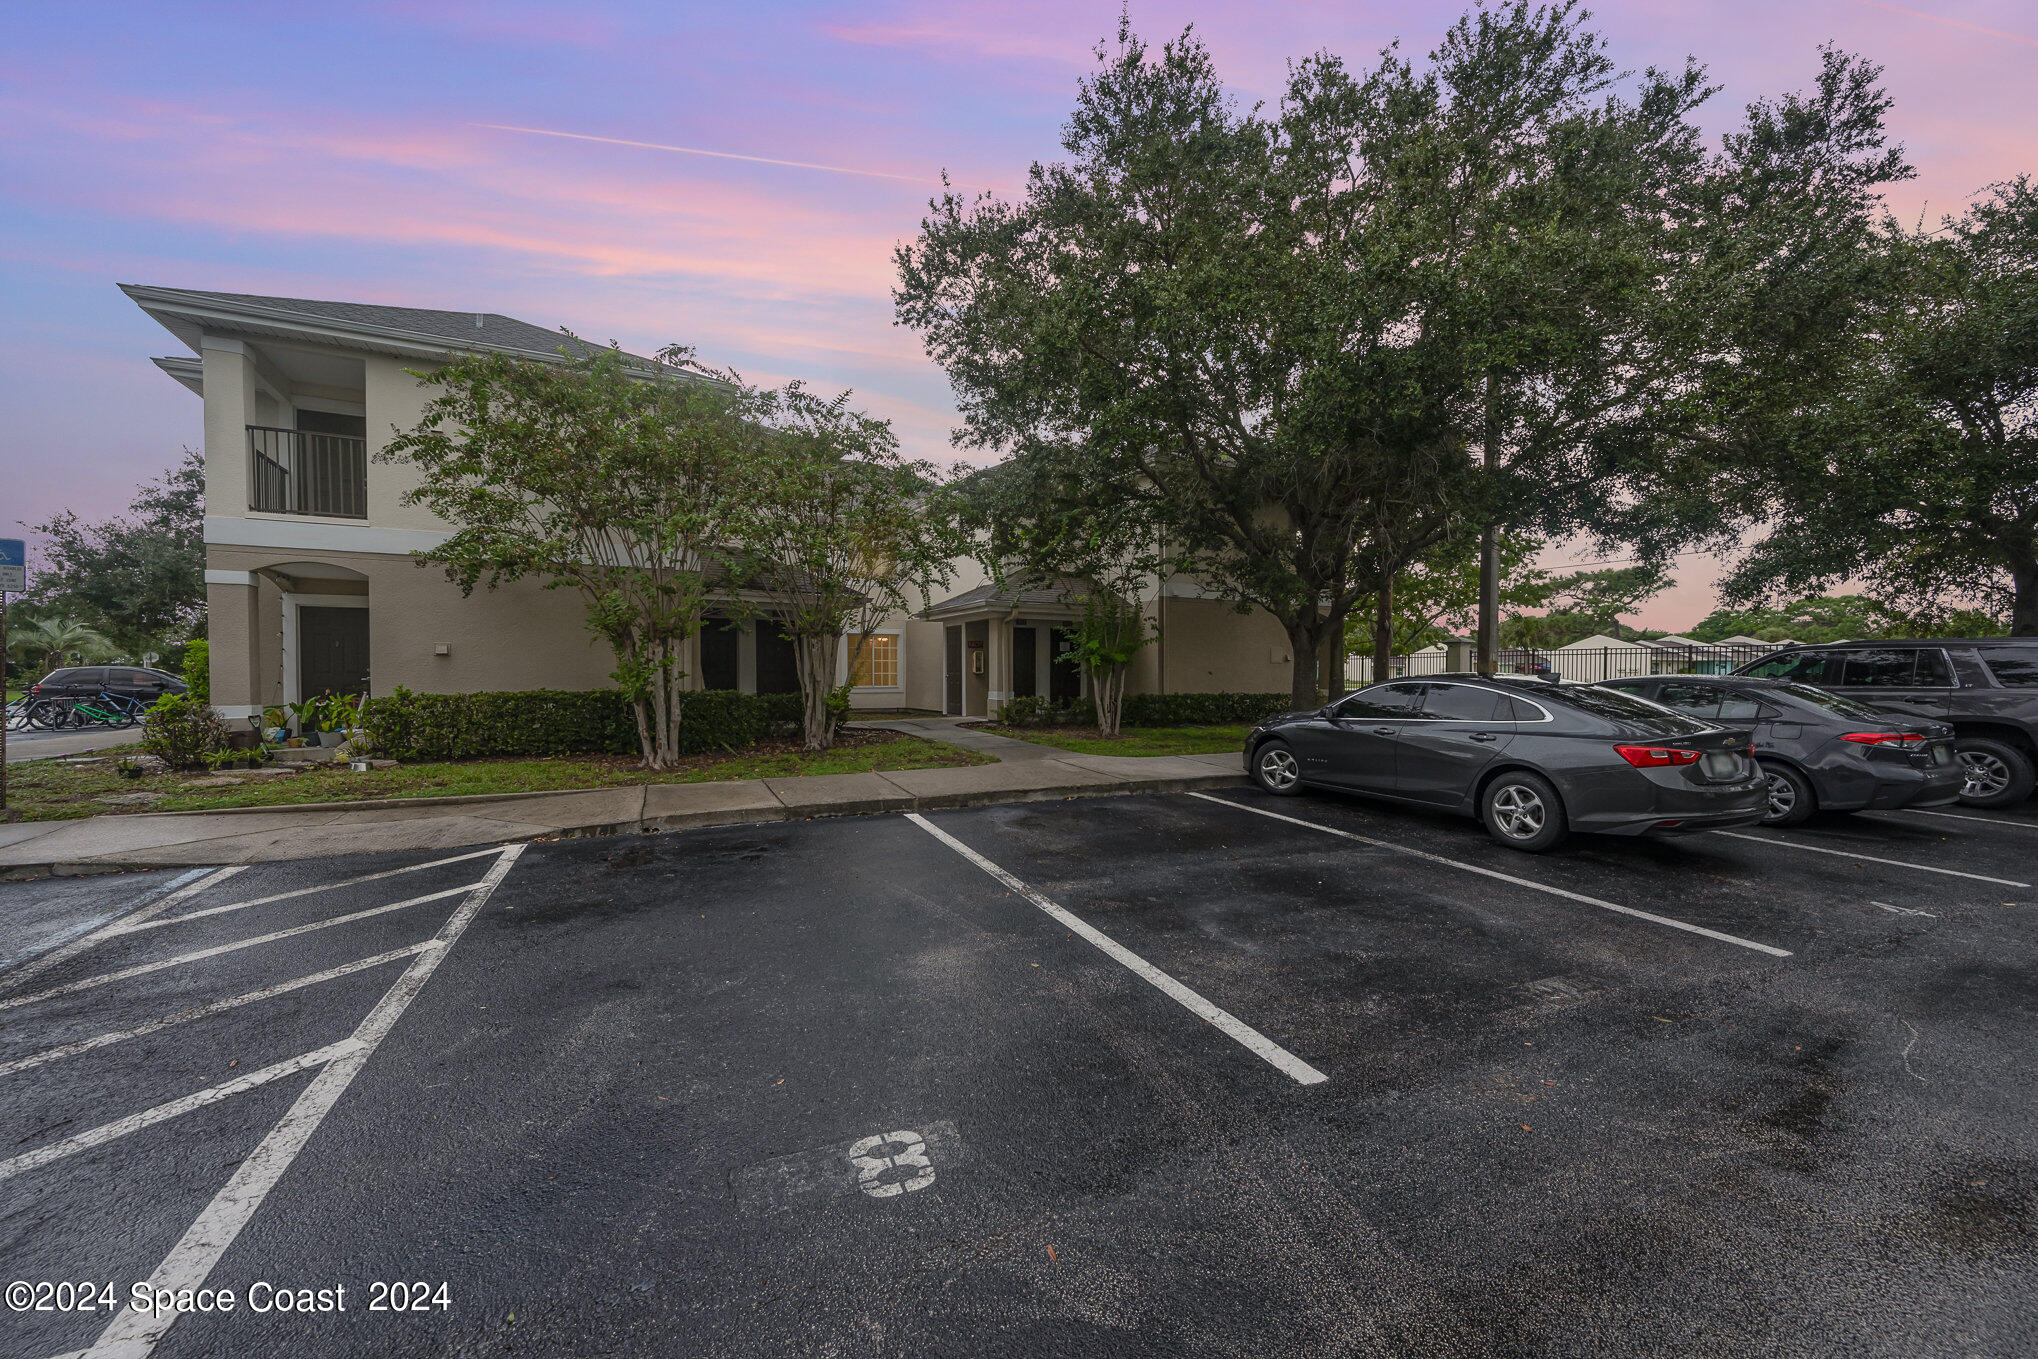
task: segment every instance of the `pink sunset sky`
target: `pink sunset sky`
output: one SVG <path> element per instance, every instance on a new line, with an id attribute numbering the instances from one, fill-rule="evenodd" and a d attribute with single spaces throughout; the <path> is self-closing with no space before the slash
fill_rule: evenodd
<path id="1" fill-rule="evenodd" d="M 0 276 L 9 305 L 0 378 L 0 522 L 35 522 L 62 508 L 104 516 L 201 436 L 200 403 L 147 362 L 179 347 L 115 290 L 116 281 L 506 313 L 645 352 L 676 341 L 759 382 L 801 377 L 888 416 L 910 453 L 948 463 L 954 414 L 944 376 L 891 316 L 891 250 L 912 234 L 944 168 L 958 184 L 1014 191 L 1032 161 L 1058 155 L 1057 134 L 1096 43 L 1115 29 L 1117 2 L 545 5 L 503 0 L 365 0 L 352 6 L 214 3 L 199 14 L 182 6 L 77 3 L 13 10 L 0 60 Z M 1923 9 L 1868 0 L 1611 0 L 1596 16 L 1622 66 L 1674 65 L 1695 54 L 1724 86 L 1707 121 L 1716 133 L 1751 99 L 1808 84 L 1826 39 L 1885 64 L 1894 130 L 1920 171 L 1891 201 L 1905 218 L 1955 211 L 1982 185 L 2038 167 L 2038 14 L 2019 0 L 1946 0 Z M 1425 52 L 1460 9 L 1454 4 L 1133 2 L 1134 26 L 1156 40 L 1193 22 L 1243 100 L 1276 97 L 1287 60 L 1326 47 L 1363 66 L 1389 40 Z M 1715 563 L 1693 555 L 1640 622 L 1685 628 L 1711 610 Z"/>

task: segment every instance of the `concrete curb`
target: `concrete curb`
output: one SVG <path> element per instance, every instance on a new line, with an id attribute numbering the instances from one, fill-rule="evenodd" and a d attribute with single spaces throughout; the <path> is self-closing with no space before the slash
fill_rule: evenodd
<path id="1" fill-rule="evenodd" d="M 930 811 L 999 804 L 1105 796 L 1172 793 L 1245 786 L 1244 774 L 1214 774 L 1203 776 L 1177 776 L 1050 784 L 1032 788 L 967 790 L 951 793 L 851 798 L 772 808 L 752 805 L 727 811 L 707 810 L 644 815 L 632 820 L 591 822 L 551 826 L 537 833 L 475 843 L 513 843 L 607 835 L 650 834 L 723 825 L 766 824 L 829 817 Z M 124 856 L 117 862 L 78 860 L 17 864 L 0 871 L 0 882 L 193 867 L 190 858 L 159 861 Z M 400 800 L 412 806 L 510 801 L 539 797 L 572 796 L 570 791 L 431 799 L 381 800 L 362 804 L 360 809 L 387 807 Z M 302 804 L 302 810 L 346 810 L 335 804 Z M 237 812 L 277 811 L 271 807 L 230 809 Z M 220 814 L 216 813 L 159 813 L 163 817 Z M 650 785 L 694 788 L 701 785 Z M 379 852 L 376 847 L 353 852 Z"/>

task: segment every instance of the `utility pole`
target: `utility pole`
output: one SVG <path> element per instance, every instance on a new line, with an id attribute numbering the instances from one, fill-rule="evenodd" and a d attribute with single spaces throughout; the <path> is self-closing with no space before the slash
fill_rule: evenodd
<path id="1" fill-rule="evenodd" d="M 1476 670 L 1482 675 L 1491 676 L 1497 672 L 1498 590 L 1499 561 L 1498 526 L 1490 522 L 1483 527 L 1481 538 Z M 1489 480 L 1497 475 L 1499 433 L 1498 390 L 1495 376 L 1490 367 L 1486 375 L 1483 459 Z"/>
<path id="2" fill-rule="evenodd" d="M 9 592 L 22 593 L 26 588 L 25 541 L 16 539 L 0 539 L 0 824 L 14 819 L 14 813 L 8 808 L 6 782 L 6 733 L 12 719 L 6 700 L 6 688 L 10 669 L 7 644 L 7 596 Z"/>

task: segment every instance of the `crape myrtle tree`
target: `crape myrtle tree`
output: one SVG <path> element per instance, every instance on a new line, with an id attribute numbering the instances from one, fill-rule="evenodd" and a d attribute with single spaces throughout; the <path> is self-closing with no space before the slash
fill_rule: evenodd
<path id="1" fill-rule="evenodd" d="M 827 749 L 836 735 L 828 701 L 851 682 L 873 627 L 885 617 L 912 609 L 952 577 L 951 560 L 963 550 L 962 538 L 949 520 L 926 511 L 938 475 L 932 464 L 902 457 L 889 423 L 850 408 L 848 392 L 828 400 L 796 382 L 776 391 L 752 392 L 746 403 L 753 434 L 721 537 L 732 548 L 729 603 L 760 614 L 793 642 L 804 707 L 803 735 L 807 750 Z M 848 673 L 838 677 L 835 665 L 848 637 Z"/>
<path id="2" fill-rule="evenodd" d="M 1298 67 L 1278 117 L 1235 108 L 1193 34 L 1152 51 L 1121 25 L 1116 52 L 1099 49 L 1100 71 L 1082 83 L 1062 140 L 1068 162 L 1034 166 L 1019 201 L 947 194 L 933 202 L 918 239 L 898 250 L 897 313 L 948 372 L 971 444 L 1004 451 L 1056 447 L 1095 506 L 1137 505 L 1179 567 L 1219 593 L 1263 608 L 1286 630 L 1293 656 L 1292 692 L 1298 707 L 1319 702 L 1318 660 L 1356 602 L 1463 520 L 1457 493 L 1472 472 L 1454 403 L 1464 386 L 1454 345 L 1428 345 L 1407 289 L 1421 241 L 1393 223 L 1358 166 L 1375 88 L 1354 83 L 1327 57 Z"/>
<path id="3" fill-rule="evenodd" d="M 649 363 L 611 348 L 573 352 L 562 362 L 542 363 L 496 355 L 465 356 L 418 377 L 435 394 L 417 426 L 392 438 L 377 458 L 408 461 L 423 475 L 404 501 L 430 509 L 456 530 L 440 547 L 413 554 L 422 565 L 438 565 L 464 593 L 528 577 L 583 597 L 590 631 L 611 647 L 617 664 L 612 676 L 632 705 L 646 767 L 666 768 L 678 757 L 684 687 L 683 648 L 701 629 L 703 606 L 719 586 L 719 558 L 737 497 L 737 468 L 758 438 L 740 385 L 696 369 L 687 350 L 671 348 Z"/>
<path id="4" fill-rule="evenodd" d="M 949 488 L 948 507 L 986 572 L 1001 585 L 1071 580 L 1069 603 L 1082 611 L 1068 630 L 1068 656 L 1089 676 L 1098 731 L 1108 738 L 1119 734 L 1128 673 L 1141 651 L 1159 637 L 1156 621 L 1159 585 L 1179 566 L 1151 499 L 1113 495 L 1085 479 L 1090 462 L 1084 449 L 1038 444 L 1024 449 L 1003 463 L 959 480 Z"/>

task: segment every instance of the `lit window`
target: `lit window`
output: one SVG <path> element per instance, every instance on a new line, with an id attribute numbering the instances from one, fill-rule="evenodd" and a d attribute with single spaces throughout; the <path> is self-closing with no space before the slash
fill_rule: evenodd
<path id="1" fill-rule="evenodd" d="M 899 685 L 899 638 L 897 634 L 866 634 L 861 637 L 862 649 L 857 653 L 851 683 L 857 687 L 895 687 Z M 860 639 L 852 635 L 848 641 L 852 649 L 856 648 Z"/>

